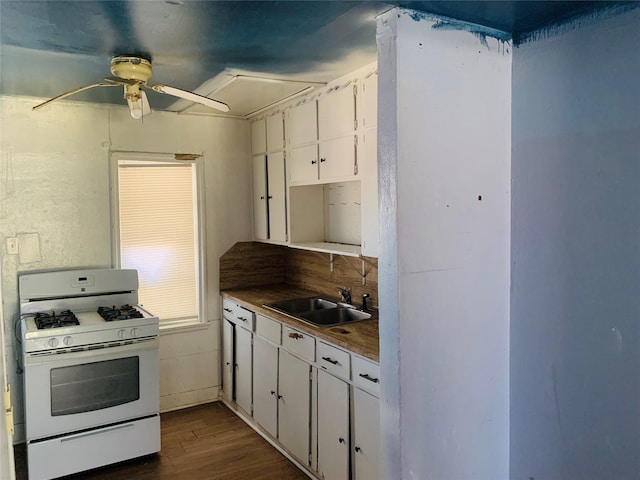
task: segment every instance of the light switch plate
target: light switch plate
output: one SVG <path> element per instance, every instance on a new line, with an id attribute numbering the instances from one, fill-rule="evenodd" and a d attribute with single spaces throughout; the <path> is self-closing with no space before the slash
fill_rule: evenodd
<path id="1" fill-rule="evenodd" d="M 17 237 L 9 237 L 7 238 L 6 239 L 6 250 L 8 255 L 15 255 L 19 253 L 18 250 L 18 241 Z"/>

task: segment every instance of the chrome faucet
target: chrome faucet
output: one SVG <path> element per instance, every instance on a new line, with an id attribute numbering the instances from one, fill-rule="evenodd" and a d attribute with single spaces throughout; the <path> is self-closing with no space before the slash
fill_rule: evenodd
<path id="1" fill-rule="evenodd" d="M 351 292 L 349 288 L 339 288 L 338 290 L 341 297 L 341 301 L 344 303 L 348 304 L 352 304 Z"/>
<path id="2" fill-rule="evenodd" d="M 370 294 L 366 293 L 365 292 L 362 296 L 362 311 L 366 312 L 367 310 L 367 300 L 370 296 Z"/>

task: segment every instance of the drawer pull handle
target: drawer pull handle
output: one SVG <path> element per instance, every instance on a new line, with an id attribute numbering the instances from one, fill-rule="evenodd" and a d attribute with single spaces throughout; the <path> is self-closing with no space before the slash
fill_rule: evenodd
<path id="1" fill-rule="evenodd" d="M 339 362 L 336 360 L 334 360 L 329 357 L 322 357 L 322 359 L 334 365 L 337 365 Z"/>
<path id="2" fill-rule="evenodd" d="M 238 319 L 244 322 L 248 321 L 247 320 L 247 318 L 243 317 L 238 317 Z"/>
<path id="3" fill-rule="evenodd" d="M 362 372 L 359 376 L 365 379 L 374 383 L 379 383 L 379 379 L 372 377 L 367 374 L 362 374 Z"/>
<path id="4" fill-rule="evenodd" d="M 271 396 L 272 395 L 275 395 L 275 391 L 271 390 L 273 391 L 270 391 Z"/>
<path id="5" fill-rule="evenodd" d="M 358 446 L 356 446 L 355 449 L 356 452 L 360 452 L 361 450 L 362 449 Z"/>
<path id="6" fill-rule="evenodd" d="M 296 339 L 301 339 L 305 337 L 301 334 L 293 332 L 291 332 L 288 334 L 289 338 Z"/>
<path id="7" fill-rule="evenodd" d="M 312 165 L 317 163 L 317 161 L 316 160 L 312 160 L 311 163 Z"/>
<path id="8" fill-rule="evenodd" d="M 282 395 L 278 395 L 277 397 L 279 400 L 283 399 L 283 396 Z"/>
<path id="9" fill-rule="evenodd" d="M 326 162 L 326 158 L 321 158 L 320 161 L 322 163 Z"/>
<path id="10" fill-rule="evenodd" d="M 345 443 L 345 439 L 341 437 L 338 439 L 339 443 L 343 444 Z"/>
<path id="11" fill-rule="evenodd" d="M 226 308 L 224 308 L 224 312 L 225 311 L 229 313 L 232 313 L 232 309 Z"/>

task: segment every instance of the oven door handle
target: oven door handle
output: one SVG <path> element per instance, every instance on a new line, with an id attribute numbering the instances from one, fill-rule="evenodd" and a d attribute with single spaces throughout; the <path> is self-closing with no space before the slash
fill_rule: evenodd
<path id="1" fill-rule="evenodd" d="M 124 429 L 125 428 L 133 427 L 134 425 L 132 422 L 127 424 L 118 425 L 107 428 L 97 430 L 89 432 L 82 433 L 67 437 L 61 439 L 61 442 L 66 442 L 78 440 L 92 436 L 98 435 Z"/>

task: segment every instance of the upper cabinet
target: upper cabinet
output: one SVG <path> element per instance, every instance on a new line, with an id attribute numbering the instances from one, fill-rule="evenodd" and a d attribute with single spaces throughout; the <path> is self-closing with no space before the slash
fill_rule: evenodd
<path id="1" fill-rule="evenodd" d="M 272 152 L 282 150 L 284 147 L 284 118 L 282 112 L 279 111 L 272 115 L 266 117 L 266 142 L 267 152 Z"/>
<path id="2" fill-rule="evenodd" d="M 323 95 L 321 95 L 318 101 L 318 133 L 320 141 L 329 140 L 338 137 L 348 135 L 353 135 L 355 128 L 356 113 L 355 109 L 356 95 L 355 82 L 349 81 L 344 84 L 331 88 Z"/>
<path id="3" fill-rule="evenodd" d="M 287 145 L 290 147 L 295 147 L 318 141 L 318 127 L 317 106 L 316 99 L 311 100 L 302 102 L 288 109 L 285 116 Z"/>
<path id="4" fill-rule="evenodd" d="M 307 249 L 353 256 L 378 256 L 377 153 L 376 148 L 377 100 L 377 67 L 373 64 L 329 83 L 326 87 L 316 90 L 253 121 L 251 125 L 254 171 L 255 238 Z M 264 164 L 256 159 L 260 155 L 264 156 Z"/>
<path id="5" fill-rule="evenodd" d="M 255 155 L 266 152 L 267 145 L 266 142 L 266 120 L 263 118 L 256 121 L 251 124 L 251 136 L 252 154 Z"/>

